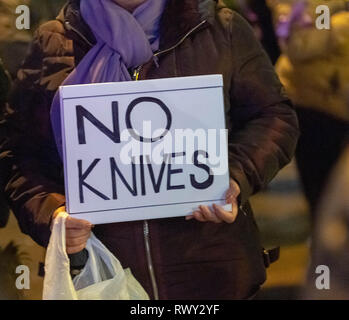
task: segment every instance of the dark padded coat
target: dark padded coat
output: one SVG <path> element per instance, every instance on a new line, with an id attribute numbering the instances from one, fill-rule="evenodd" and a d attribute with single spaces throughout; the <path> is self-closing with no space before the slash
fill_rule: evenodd
<path id="1" fill-rule="evenodd" d="M 241 186 L 241 209 L 234 224 L 201 223 L 195 220 L 186 221 L 183 217 L 148 221 L 149 231 L 149 248 L 146 247 L 144 221 L 139 221 L 95 226 L 94 233 L 120 260 L 124 268 L 129 267 L 152 298 L 171 299 L 224 299 L 247 298 L 254 294 L 265 280 L 265 269 L 257 230 L 248 201 L 249 196 L 265 187 L 282 167 L 292 159 L 298 136 L 298 126 L 295 112 L 280 83 L 269 60 L 245 20 L 234 12 L 228 20 L 226 15 L 221 19 L 213 1 L 183 0 L 169 0 L 162 19 L 159 67 L 151 61 L 141 68 L 140 79 L 148 79 L 213 74 L 222 74 L 224 78 L 224 87 L 226 118 L 229 135 L 230 174 Z M 79 14 L 79 1 L 71 0 L 56 20 L 45 23 L 37 31 L 29 53 L 19 73 L 12 99 L 13 113 L 8 117 L 7 126 L 12 132 L 5 149 L 10 152 L 12 167 L 6 190 L 9 202 L 18 219 L 21 229 L 41 245 L 46 246 L 49 238 L 52 213 L 65 203 L 62 164 L 57 153 L 50 126 L 49 113 L 52 98 L 58 87 L 96 41 Z M 148 269 L 150 261 L 154 272 Z"/>

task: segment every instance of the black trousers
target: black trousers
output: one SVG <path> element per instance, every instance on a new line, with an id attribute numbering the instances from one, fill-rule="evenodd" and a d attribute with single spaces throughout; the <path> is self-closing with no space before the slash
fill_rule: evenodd
<path id="1" fill-rule="evenodd" d="M 0 228 L 2 228 L 6 226 L 9 216 L 10 212 L 6 202 L 4 198 L 2 193 L 0 191 Z"/>
<path id="2" fill-rule="evenodd" d="M 316 207 L 326 183 L 331 170 L 336 163 L 342 152 L 344 144 L 348 141 L 349 123 L 343 120 L 340 120 L 327 114 L 305 108 L 299 107 L 297 109 L 301 134 L 296 152 L 296 159 L 305 195 L 309 203 L 313 219 L 315 218 Z"/>

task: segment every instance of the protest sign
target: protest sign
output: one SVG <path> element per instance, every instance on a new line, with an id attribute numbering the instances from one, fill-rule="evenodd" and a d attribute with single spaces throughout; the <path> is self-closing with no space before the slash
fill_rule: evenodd
<path id="1" fill-rule="evenodd" d="M 61 118 L 63 141 L 63 153 L 67 210 L 74 217 L 86 219 L 95 224 L 180 216 L 188 215 L 200 205 L 225 204 L 225 193 L 229 186 L 227 150 L 227 136 L 225 128 L 223 93 L 223 83 L 221 75 L 203 76 L 150 80 L 143 81 L 65 86 L 60 87 Z"/>

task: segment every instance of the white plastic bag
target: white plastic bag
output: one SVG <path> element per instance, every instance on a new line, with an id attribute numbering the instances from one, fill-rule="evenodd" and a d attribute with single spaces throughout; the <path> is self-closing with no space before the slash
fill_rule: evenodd
<path id="1" fill-rule="evenodd" d="M 148 300 L 149 298 L 147 294 L 138 281 L 134 278 L 129 269 L 123 269 L 117 258 L 92 234 L 87 243 L 86 247 L 89 255 L 87 263 L 79 275 L 72 280 L 70 273 L 70 265 L 68 256 L 65 249 L 66 245 L 65 224 L 68 213 L 61 213 L 55 218 L 51 236 L 47 250 L 45 264 L 45 273 L 43 295 L 43 300 Z"/>

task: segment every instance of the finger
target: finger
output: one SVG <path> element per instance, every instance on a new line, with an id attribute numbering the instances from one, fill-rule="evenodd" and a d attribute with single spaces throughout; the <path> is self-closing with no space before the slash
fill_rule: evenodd
<path id="1" fill-rule="evenodd" d="M 68 216 L 66 220 L 66 229 L 90 229 L 92 228 L 92 224 L 89 221 L 80 219 L 73 218 L 69 216 Z"/>
<path id="2" fill-rule="evenodd" d="M 67 230 L 66 231 L 66 238 L 70 238 L 68 239 L 75 238 L 80 238 L 84 237 L 89 238 L 90 234 L 91 231 L 90 231 L 83 229 L 69 229 Z"/>
<path id="3" fill-rule="evenodd" d="M 192 215 L 195 220 L 195 214 L 196 214 L 203 217 L 201 212 L 199 208 L 197 210 L 193 211 L 193 214 Z"/>
<path id="4" fill-rule="evenodd" d="M 229 189 L 226 194 L 226 203 L 233 203 L 231 202 L 236 201 L 237 197 L 237 196 L 234 195 L 233 191 Z"/>
<path id="5" fill-rule="evenodd" d="M 90 229 L 92 226 L 93 225 L 89 222 L 85 220 L 73 218 L 71 217 L 67 217 L 66 224 L 66 228 L 73 229 Z"/>
<path id="6" fill-rule="evenodd" d="M 208 221 L 210 221 L 216 223 L 220 223 L 223 221 L 217 217 L 209 208 L 210 207 L 204 206 L 200 206 L 201 212 L 204 218 Z"/>
<path id="7" fill-rule="evenodd" d="M 226 223 L 232 224 L 235 220 L 235 218 L 232 212 L 224 210 L 223 208 L 216 208 L 215 211 L 216 215 Z"/>
<path id="8" fill-rule="evenodd" d="M 238 214 L 239 209 L 238 208 L 238 202 L 236 201 L 232 203 L 232 212 L 235 218 L 235 220 Z"/>
<path id="9" fill-rule="evenodd" d="M 185 217 L 186 220 L 190 220 L 194 219 L 194 216 L 193 215 L 189 215 Z"/>
<path id="10" fill-rule="evenodd" d="M 225 197 L 227 202 L 228 202 L 228 201 L 232 196 L 232 189 L 231 191 L 230 187 L 226 193 Z"/>
<path id="11" fill-rule="evenodd" d="M 231 196 L 232 198 L 233 193 L 232 188 L 231 190 L 230 186 L 226 193 L 226 199 L 230 198 Z"/>
<path id="12" fill-rule="evenodd" d="M 79 246 L 85 244 L 86 246 L 87 241 L 89 237 L 90 236 L 81 236 L 83 237 L 70 238 L 66 238 L 66 246 L 70 247 Z"/>
<path id="13" fill-rule="evenodd" d="M 227 192 L 226 193 L 226 200 L 227 200 L 233 197 L 233 198 L 237 198 L 239 196 L 240 192 L 240 188 L 238 184 L 232 179 L 230 179 L 230 186 Z"/>
<path id="14" fill-rule="evenodd" d="M 226 197 L 226 203 L 229 204 L 233 203 L 237 203 L 237 198 L 235 196 L 231 195 L 230 197 Z"/>
<path id="15" fill-rule="evenodd" d="M 241 191 L 240 192 L 240 187 L 238 183 L 235 180 L 231 179 L 230 180 L 230 188 L 232 191 L 232 196 L 237 197 L 238 197 Z"/>
<path id="16" fill-rule="evenodd" d="M 194 218 L 199 221 L 202 222 L 206 222 L 206 221 L 201 212 L 202 211 L 195 211 L 193 214 Z"/>
<path id="17" fill-rule="evenodd" d="M 225 222 L 228 223 L 232 223 L 236 220 L 236 216 L 238 216 L 232 211 L 227 211 L 225 210 L 220 206 L 213 204 L 213 207 L 217 216 Z"/>

